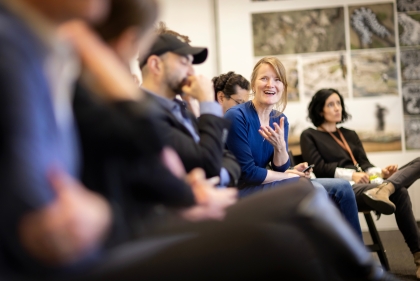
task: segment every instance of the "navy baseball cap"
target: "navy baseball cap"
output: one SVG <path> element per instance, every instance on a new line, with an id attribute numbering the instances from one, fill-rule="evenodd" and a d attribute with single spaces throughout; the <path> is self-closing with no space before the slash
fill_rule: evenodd
<path id="1" fill-rule="evenodd" d="M 171 34 L 162 34 L 159 35 L 148 54 L 140 63 L 140 69 L 146 64 L 148 59 L 151 55 L 155 55 L 159 56 L 167 52 L 171 52 L 175 53 L 179 55 L 193 55 L 193 64 L 198 64 L 202 63 L 206 60 L 208 53 L 208 49 L 204 47 L 193 47 L 183 41 L 177 37 Z"/>

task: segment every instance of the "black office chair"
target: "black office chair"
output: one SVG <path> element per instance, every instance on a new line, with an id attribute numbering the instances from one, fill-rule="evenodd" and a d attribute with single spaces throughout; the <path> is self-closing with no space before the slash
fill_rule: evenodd
<path id="1" fill-rule="evenodd" d="M 376 252 L 381 263 L 384 268 L 389 271 L 390 270 L 389 263 L 387 258 L 386 251 L 384 247 L 380 237 L 373 219 L 370 210 L 358 210 L 364 215 L 368 228 L 373 243 L 365 246 L 370 249 L 371 252 Z M 302 155 L 294 155 L 289 149 L 289 157 L 291 162 L 291 166 L 295 166 L 297 164 L 304 162 Z"/>

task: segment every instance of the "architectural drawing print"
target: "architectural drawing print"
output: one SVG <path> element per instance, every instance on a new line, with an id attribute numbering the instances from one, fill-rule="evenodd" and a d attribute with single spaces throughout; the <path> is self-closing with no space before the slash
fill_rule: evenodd
<path id="1" fill-rule="evenodd" d="M 349 16 L 351 28 L 350 33 L 351 49 L 382 48 L 395 46 L 394 17 L 393 3 L 383 4 L 363 6 L 349 6 Z"/>
<path id="2" fill-rule="evenodd" d="M 299 95 L 299 77 L 298 73 L 297 60 L 287 59 L 280 59 L 284 66 L 286 70 L 286 74 L 288 85 L 287 89 L 288 101 L 298 101 L 300 100 Z"/>
<path id="3" fill-rule="evenodd" d="M 416 11 L 420 11 L 420 0 L 397 0 L 397 8 L 398 12 Z"/>
<path id="4" fill-rule="evenodd" d="M 306 97 L 311 97 L 318 90 L 322 88 L 333 88 L 338 90 L 344 97 L 348 97 L 347 68 L 346 58 L 344 53 L 335 54 L 306 56 L 302 57 L 303 69 L 303 73 L 304 93 Z"/>
<path id="5" fill-rule="evenodd" d="M 420 117 L 420 84 L 413 84 L 409 83 L 411 84 L 403 84 L 402 90 L 403 102 L 404 114 L 409 115 L 419 115 Z"/>
<path id="6" fill-rule="evenodd" d="M 400 35 L 400 45 L 407 46 L 409 46 L 420 45 L 420 14 L 409 15 L 404 13 L 399 13 L 398 16 L 398 21 L 400 29 L 399 33 Z"/>
<path id="7" fill-rule="evenodd" d="M 405 133 L 405 138 L 406 148 L 407 150 L 411 150 L 420 149 L 420 117 L 418 116 L 406 116 L 404 117 Z"/>
<path id="8" fill-rule="evenodd" d="M 401 72 L 403 81 L 413 81 L 420 80 L 420 49 L 405 49 L 400 51 L 401 68 Z"/>
<path id="9" fill-rule="evenodd" d="M 362 97 L 384 95 L 398 95 L 396 60 L 395 52 L 368 52 L 364 53 L 358 53 L 352 54 L 353 94 L 354 97 Z"/>
<path id="10" fill-rule="evenodd" d="M 252 14 L 254 56 L 280 55 L 287 54 L 318 52 L 345 50 L 344 7 L 338 7 L 336 8 L 318 9 L 294 11 L 265 13 L 260 13 Z"/>

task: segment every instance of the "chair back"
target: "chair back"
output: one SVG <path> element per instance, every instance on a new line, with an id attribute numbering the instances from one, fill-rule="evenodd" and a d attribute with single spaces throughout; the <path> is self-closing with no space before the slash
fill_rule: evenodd
<path id="1" fill-rule="evenodd" d="M 291 164 L 292 167 L 300 163 L 304 162 L 303 159 L 302 155 L 301 154 L 297 155 L 293 155 L 293 154 L 291 150 L 288 151 L 289 157 Z"/>

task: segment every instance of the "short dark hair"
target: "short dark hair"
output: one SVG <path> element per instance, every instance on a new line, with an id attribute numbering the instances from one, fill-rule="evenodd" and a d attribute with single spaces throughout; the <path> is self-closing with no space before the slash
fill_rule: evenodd
<path id="1" fill-rule="evenodd" d="M 235 95 L 236 91 L 235 86 L 237 85 L 241 88 L 246 90 L 250 90 L 250 82 L 245 78 L 241 75 L 235 73 L 231 71 L 230 72 L 214 77 L 212 80 L 214 87 L 216 101 L 217 99 L 217 94 L 219 91 L 223 92 L 226 97 L 230 99 L 231 95 Z"/>
<path id="2" fill-rule="evenodd" d="M 314 126 L 317 127 L 321 126 L 325 121 L 324 116 L 321 114 L 325 105 L 326 100 L 334 93 L 338 95 L 340 99 L 342 108 L 342 121 L 337 123 L 342 123 L 351 118 L 350 114 L 346 112 L 344 100 L 341 94 L 335 89 L 330 88 L 328 89 L 321 89 L 316 92 L 311 101 L 308 107 L 308 119 L 310 119 Z"/>

